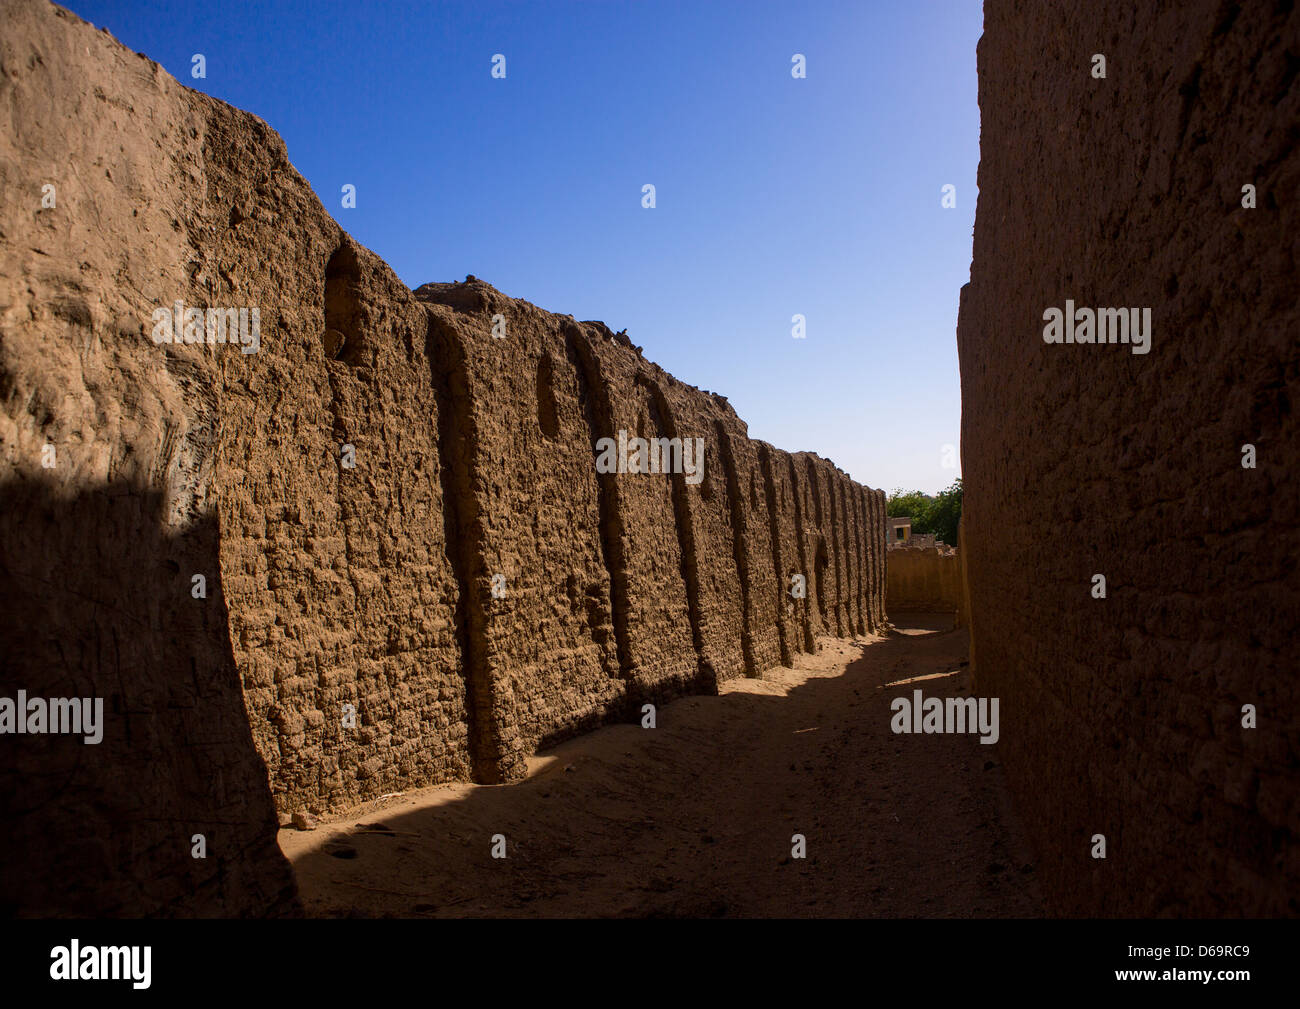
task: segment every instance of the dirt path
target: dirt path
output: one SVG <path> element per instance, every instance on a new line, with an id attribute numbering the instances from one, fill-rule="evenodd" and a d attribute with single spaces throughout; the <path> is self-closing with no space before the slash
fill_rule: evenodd
<path id="1" fill-rule="evenodd" d="M 775 668 L 761 679 L 732 681 L 718 697 L 683 698 L 659 710 L 657 729 L 615 725 L 569 742 L 533 760 L 533 776 L 509 786 L 442 785 L 357 808 L 312 832 L 280 831 L 280 845 L 294 865 L 308 914 L 331 916 L 1035 916 L 1043 913 L 1034 872 L 1003 786 L 996 746 L 980 744 L 976 735 L 893 735 L 889 701 L 920 687 L 926 696 L 954 696 L 967 690 L 966 633 L 922 617 L 886 638 L 824 639 L 818 656 L 798 656 L 796 669 Z M 490 858 L 493 834 L 506 835 L 508 858 Z M 791 859 L 791 835 L 806 837 L 807 859 Z"/>

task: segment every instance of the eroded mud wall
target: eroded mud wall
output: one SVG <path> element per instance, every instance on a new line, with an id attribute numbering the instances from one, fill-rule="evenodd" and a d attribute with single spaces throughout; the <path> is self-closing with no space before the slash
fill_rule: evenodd
<path id="1" fill-rule="evenodd" d="M 1300 171 L 1300 15 L 1291 3 L 1083 3 L 1028 5 L 989 0 L 978 55 L 982 138 L 972 281 L 963 291 L 959 328 L 963 402 L 964 534 L 978 692 L 1001 697 L 1001 753 L 1040 855 L 1043 879 L 1062 913 L 1208 916 L 1296 914 L 1300 880 L 1297 669 L 1300 665 L 1300 539 L 1296 466 L 1300 309 L 1297 299 Z M 1124 344 L 1046 343 L 1044 312 L 1074 306 L 1150 308 L 1149 353 Z M 1105 835 L 1106 858 L 1094 858 L 1094 835 Z"/>
<path id="2" fill-rule="evenodd" d="M 290 163 L 282 140 L 259 119 L 180 86 L 156 64 L 62 10 L 34 0 L 3 5 L 0 166 L 0 444 L 0 549 L 8 611 L 1 693 L 87 694 L 105 699 L 104 741 L 4 738 L 10 753 L 3 903 L 20 913 L 293 914 L 293 882 L 273 840 L 278 821 L 301 809 L 321 812 L 442 780 L 513 781 L 534 749 L 686 692 L 707 692 L 816 648 L 816 636 L 877 627 L 884 585 L 855 559 L 883 549 L 883 529 L 865 510 L 875 497 L 825 460 L 756 443 L 723 397 L 680 383 L 603 325 L 545 312 L 476 280 L 408 289 L 380 259 L 344 234 Z M 703 446 L 694 466 L 651 475 L 599 471 L 600 445 L 623 436 Z M 194 834 L 206 836 L 207 858 L 191 857 Z M 807 579 L 803 597 L 790 595 L 794 574 Z"/>
<path id="3" fill-rule="evenodd" d="M 624 515 L 614 487 L 603 488 L 593 466 L 594 446 L 607 422 L 604 406 L 592 392 L 590 368 L 571 322 L 500 294 L 484 283 L 423 286 L 416 295 L 428 304 L 435 365 L 454 392 L 444 413 L 460 425 L 445 438 L 464 473 L 458 478 L 456 527 L 465 557 L 464 577 L 473 609 L 464 625 L 473 659 L 472 677 L 483 677 L 480 708 L 491 722 L 490 743 L 478 762 L 478 780 L 506 780 L 523 772 L 523 757 L 539 745 L 595 725 L 619 709 L 626 692 L 621 662 L 627 651 Z M 493 318 L 500 319 L 499 336 L 493 336 Z"/>
<path id="4" fill-rule="evenodd" d="M 223 492 L 222 455 L 250 416 L 227 408 L 227 398 L 267 373 L 210 354 L 202 347 L 183 344 L 165 351 L 151 341 L 151 313 L 160 306 L 201 304 L 239 252 L 214 231 L 203 189 L 211 145 L 226 121 L 203 96 L 187 91 L 152 63 L 59 9 L 36 3 L 8 3 L 0 11 L 0 294 L 0 631 L 0 697 L 100 701 L 103 713 L 95 743 L 79 732 L 4 734 L 0 904 L 19 915 L 258 915 L 296 912 L 293 878 L 275 843 L 276 820 L 264 758 L 241 696 L 241 677 L 252 673 L 233 651 L 238 589 L 228 578 L 223 529 L 233 508 Z M 293 176 L 276 137 L 253 117 L 243 116 L 241 144 L 264 152 L 244 183 L 249 190 L 269 186 L 272 167 Z M 266 296 L 249 275 L 239 304 Z M 309 228 L 296 244 L 310 250 L 314 239 Z M 273 315 L 262 332 L 279 331 Z"/>

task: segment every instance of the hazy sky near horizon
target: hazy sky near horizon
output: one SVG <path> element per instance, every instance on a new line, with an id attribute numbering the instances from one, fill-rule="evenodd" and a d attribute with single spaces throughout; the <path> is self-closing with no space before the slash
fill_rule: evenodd
<path id="1" fill-rule="evenodd" d="M 813 450 L 872 487 L 939 490 L 961 474 L 943 465 L 944 445 L 959 445 L 960 397 L 955 331 L 960 288 L 969 278 L 979 141 L 975 48 L 983 25 L 979 0 L 940 2 L 547 2 L 195 3 L 188 0 L 66 0 L 69 9 L 162 64 L 177 80 L 260 116 L 286 140 L 290 159 L 345 230 L 388 262 L 408 286 L 477 276 L 546 310 L 607 322 L 680 380 L 724 394 L 755 436 L 789 451 Z M 342 185 L 356 185 L 356 209 L 341 208 Z M 206 58 L 206 79 L 190 76 L 195 52 Z M 791 337 L 793 315 L 806 317 L 806 339 Z M 941 207 L 943 185 L 956 186 L 956 208 Z M 790 75 L 796 52 L 806 57 L 806 79 Z M 506 56 L 506 78 L 491 77 L 494 54 Z M 644 184 L 656 186 L 656 208 L 642 207 Z"/>

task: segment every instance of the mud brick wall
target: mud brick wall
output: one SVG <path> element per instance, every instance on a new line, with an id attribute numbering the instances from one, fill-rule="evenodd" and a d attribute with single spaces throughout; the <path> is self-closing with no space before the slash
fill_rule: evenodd
<path id="1" fill-rule="evenodd" d="M 1098 915 L 1293 915 L 1300 911 L 1300 698 L 1295 671 L 1300 667 L 1300 516 L 1296 467 L 1299 342 L 1300 182 L 1300 14 L 1291 3 L 1071 3 L 1038 6 L 988 0 L 978 58 L 982 137 L 972 279 L 963 292 L 958 333 L 963 397 L 964 536 L 978 692 L 1002 698 L 1001 754 L 1040 855 L 1042 876 L 1059 912 Z M 1047 345 L 1042 313 L 1069 298 L 1078 305 L 1151 307 L 1154 331 L 1149 355 L 1134 355 L 1126 345 Z M 1106 859 L 1090 857 L 1094 833 L 1107 837 Z M 1243 728 L 1243 705 L 1255 705 L 1258 728 Z M 1091 594 L 1094 573 L 1108 579 L 1104 600 Z M 1091 76 L 1097 53 L 1106 57 L 1106 78 Z M 1247 443 L 1258 451 L 1254 469 L 1241 465 Z M 1246 184 L 1256 187 L 1255 209 L 1242 207 Z"/>
<path id="2" fill-rule="evenodd" d="M 845 508 L 841 492 L 844 474 L 830 462 L 810 453 L 799 453 L 795 458 L 797 466 L 802 466 L 807 476 L 806 491 L 811 503 L 804 513 L 805 527 L 811 537 L 813 574 L 817 605 L 816 610 L 821 633 L 839 636 L 852 636 L 856 630 L 852 614 L 852 582 L 851 549 L 853 522 Z"/>
<path id="3" fill-rule="evenodd" d="M 56 7 L 9 2 L 0 11 L 0 385 L 0 695 L 102 698 L 105 723 L 98 745 L 72 735 L 4 735 L 0 763 L 0 906 L 16 915 L 290 915 L 298 911 L 290 868 L 275 844 L 276 819 L 264 761 L 249 725 L 232 638 L 222 542 L 221 450 L 226 396 L 240 379 L 223 379 L 222 360 L 193 345 L 162 350 L 149 339 L 151 312 L 178 299 L 204 305 L 212 270 L 230 261 L 220 232 L 213 233 L 203 188 L 215 103 L 184 89 L 155 65 Z M 275 149 L 274 137 L 258 120 L 243 116 L 247 142 Z M 56 185 L 56 207 L 41 208 L 42 184 Z M 192 595 L 195 574 L 206 580 L 205 598 Z M 204 835 L 206 858 L 191 854 L 197 834 Z M 266 182 L 254 167 L 248 187 Z"/>
<path id="4" fill-rule="evenodd" d="M 867 497 L 871 528 L 881 531 L 870 539 L 873 576 L 872 589 L 865 597 L 873 605 L 877 626 L 885 621 L 884 603 L 886 591 L 886 553 L 887 549 L 884 530 L 887 516 L 887 499 L 884 491 L 862 488 L 860 493 Z"/>
<path id="5" fill-rule="evenodd" d="M 705 453 L 701 482 L 691 485 L 683 475 L 672 478 L 675 495 L 686 505 L 686 514 L 678 513 L 679 543 L 688 560 L 687 587 L 696 594 L 695 607 L 703 675 L 715 684 L 743 675 L 755 676 L 762 671 L 751 664 L 746 668 L 744 598 L 746 589 L 734 546 L 746 503 L 736 487 L 734 500 L 721 439 L 729 451 L 733 438 L 727 427 L 739 428 L 740 438 L 745 430 L 732 412 L 720 409 L 712 398 L 662 372 L 647 383 L 659 404 L 659 413 L 671 418 L 672 432 L 683 438 L 699 439 Z"/>
<path id="6" fill-rule="evenodd" d="M 605 474 L 602 478 L 618 502 L 627 576 L 628 678 L 635 690 L 649 701 L 663 700 L 687 690 L 704 689 L 717 679 L 706 654 L 699 610 L 698 560 L 689 553 L 693 524 L 690 517 L 691 495 L 701 493 L 685 486 L 683 477 Z M 658 369 L 648 373 L 635 353 L 602 334 L 594 341 L 588 333 L 581 352 L 591 358 L 591 382 L 603 386 L 596 396 L 609 404 L 604 437 L 615 437 L 624 430 L 629 438 L 674 438 L 677 420 L 663 392 L 664 376 Z"/>
<path id="7" fill-rule="evenodd" d="M 27 916 L 199 916 L 292 915 L 297 909 L 293 880 L 274 840 L 275 814 L 262 761 L 252 742 L 227 626 L 214 515 L 173 528 L 164 518 L 162 496 L 131 482 L 110 483 L 69 494 L 37 473 L 22 472 L 0 483 L 0 603 L 6 616 L 1 635 L 4 697 L 23 689 L 29 697 L 103 699 L 102 741 L 86 744 L 83 735 L 7 735 L 0 771 L 0 812 L 5 824 L 0 906 L 7 914 Z M 191 571 L 208 573 L 207 600 L 191 599 Z M 191 854 L 197 835 L 202 835 L 206 858 Z"/>
<path id="8" fill-rule="evenodd" d="M 473 715 L 482 721 L 482 750 L 475 759 L 479 780 L 504 780 L 523 773 L 523 757 L 538 745 L 600 723 L 624 698 L 612 584 L 605 555 L 625 548 L 606 541 L 618 520 L 605 500 L 593 465 L 592 402 L 582 361 L 565 331 L 566 320 L 505 296 L 483 283 L 425 285 L 416 293 L 428 306 L 435 365 L 447 386 L 444 443 L 452 457 L 454 515 L 447 520 L 462 548 L 459 572 L 469 606 L 459 619 L 467 644 L 470 682 L 481 682 Z M 504 337 L 492 336 L 495 316 L 504 320 Z"/>
<path id="9" fill-rule="evenodd" d="M 339 228 L 289 162 L 283 141 L 259 119 L 181 86 L 154 63 L 53 5 L 20 0 L 0 10 L 0 185 L 0 561 L 6 610 L 2 695 L 104 696 L 108 712 L 104 743 L 90 747 L 67 737 L 6 737 L 2 907 L 21 914 L 296 914 L 296 898 L 274 831 L 292 811 L 334 811 L 383 794 L 449 780 L 515 781 L 534 750 L 606 722 L 639 718 L 640 706 L 754 675 L 817 647 L 817 635 L 871 632 L 883 622 L 883 495 L 852 482 L 827 460 L 754 442 L 724 397 L 679 382 L 604 324 L 546 312 L 475 279 L 411 289 Z M 704 476 L 597 473 L 597 442 L 622 430 L 630 437 L 704 439 Z M 260 348 L 153 341 L 153 312 L 178 300 L 187 308 L 258 308 Z M 808 598 L 789 597 L 792 573 L 807 575 Z M 208 859 L 191 859 L 192 834 L 206 835 Z M 40 208 L 41 185 L 56 184 L 57 206 Z M 193 574 L 206 576 L 206 597 L 190 595 Z"/>
<path id="10" fill-rule="evenodd" d="M 231 626 L 255 739 L 268 762 L 273 789 L 282 807 L 337 805 L 356 795 L 397 791 L 433 777 L 464 775 L 471 771 L 470 729 L 476 725 L 462 674 L 462 640 L 456 622 L 461 597 L 443 505 L 453 479 L 441 459 L 439 399 L 428 348 L 428 314 L 382 263 L 332 228 L 305 248 L 273 241 L 289 225 L 283 215 L 300 191 L 268 197 L 276 209 L 264 235 L 229 236 L 231 249 L 247 248 L 251 262 L 234 261 L 245 289 L 253 277 L 263 284 L 252 296 L 275 305 L 281 328 L 265 335 L 263 350 L 226 363 L 232 386 L 217 482 L 224 494 L 221 555 L 231 584 Z M 287 278 L 293 302 L 272 292 L 276 277 Z M 355 710 L 355 727 L 345 726 L 345 704 Z M 231 301 L 243 292 L 217 292 L 217 303 Z"/>
<path id="11" fill-rule="evenodd" d="M 763 442 L 758 449 L 769 509 L 769 529 L 774 571 L 779 572 L 778 596 L 781 619 L 778 627 L 782 642 L 781 649 L 787 665 L 794 653 L 811 651 L 815 648 L 810 615 L 812 578 L 803 528 L 801 494 L 790 455 Z M 805 580 L 803 598 L 795 598 L 792 593 L 793 577 L 800 574 Z"/>
<path id="12" fill-rule="evenodd" d="M 759 443 L 749 440 L 744 424 L 733 417 L 714 419 L 713 465 L 721 467 L 733 535 L 731 545 L 739 580 L 744 627 L 741 650 L 747 676 L 783 663 L 780 625 L 784 610 L 781 600 L 782 587 L 772 553 L 772 514 L 769 510 L 765 480 L 760 460 Z"/>
<path id="13" fill-rule="evenodd" d="M 897 547 L 887 550 L 887 579 L 886 608 L 888 613 L 909 612 L 952 612 L 956 614 L 963 610 L 963 593 L 960 556 L 955 552 L 941 553 L 937 548 Z"/>

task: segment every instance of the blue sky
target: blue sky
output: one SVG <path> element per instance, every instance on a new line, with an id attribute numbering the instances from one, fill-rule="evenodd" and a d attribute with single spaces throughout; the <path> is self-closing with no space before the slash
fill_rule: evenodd
<path id="1" fill-rule="evenodd" d="M 71 0 L 70 9 L 161 64 L 179 80 L 263 118 L 285 138 L 291 159 L 341 225 L 390 264 L 407 285 L 477 276 L 544 309 L 623 328 L 646 355 L 686 382 L 725 394 L 755 436 L 790 451 L 815 450 L 870 487 L 940 490 L 960 473 L 942 465 L 943 446 L 959 444 L 960 398 L 955 332 L 960 287 L 969 279 L 979 135 L 975 49 L 983 25 L 979 0 L 940 2 L 750 2 L 324 3 Z M 345 182 L 357 186 L 356 209 L 339 205 Z M 191 78 L 192 54 L 206 56 L 206 79 Z M 791 338 L 791 316 L 806 316 L 807 338 Z M 791 77 L 793 54 L 806 56 L 807 78 Z M 956 186 L 956 209 L 941 208 L 943 185 Z M 506 56 L 506 79 L 491 77 L 492 57 Z M 656 186 L 656 208 L 641 207 L 645 183 Z"/>

